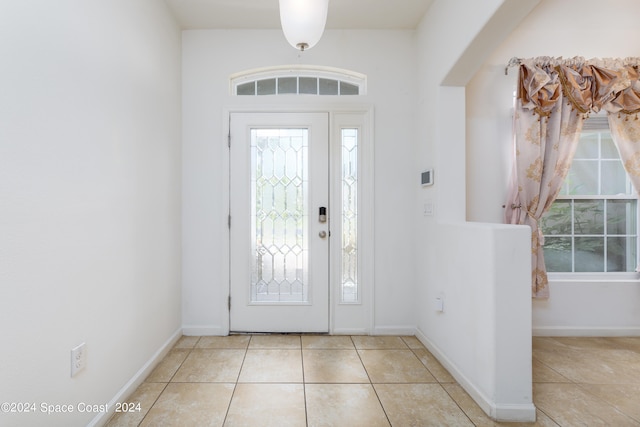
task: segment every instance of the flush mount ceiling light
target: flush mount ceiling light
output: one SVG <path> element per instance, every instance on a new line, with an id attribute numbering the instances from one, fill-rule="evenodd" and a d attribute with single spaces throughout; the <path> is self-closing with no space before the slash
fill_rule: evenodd
<path id="1" fill-rule="evenodd" d="M 288 42 L 294 47 L 302 51 L 312 48 L 320 39 L 323 33 L 326 22 L 328 6 L 329 0 L 279 0 L 280 15 L 281 25 L 285 36 Z"/>

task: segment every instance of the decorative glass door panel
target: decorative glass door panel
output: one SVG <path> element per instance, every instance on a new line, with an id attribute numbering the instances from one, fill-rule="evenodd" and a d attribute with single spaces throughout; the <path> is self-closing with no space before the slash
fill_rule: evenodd
<path id="1" fill-rule="evenodd" d="M 230 212 L 231 216 L 230 261 L 230 331 L 242 332 L 328 332 L 329 221 L 319 216 L 321 209 L 328 210 L 328 164 L 328 113 L 235 113 L 231 115 L 230 174 Z"/>
<path id="2" fill-rule="evenodd" d="M 341 303 L 359 303 L 358 274 L 358 158 L 358 128 L 342 128 L 341 133 L 341 139 L 342 205 L 341 217 L 342 221 L 342 264 Z"/>
<path id="3" fill-rule="evenodd" d="M 252 252 L 254 252 L 251 288 L 251 303 L 270 302 L 285 302 L 308 303 L 308 220 L 308 150 L 309 130 L 304 128 L 298 129 L 262 128 L 264 129 L 251 129 L 252 191 Z"/>

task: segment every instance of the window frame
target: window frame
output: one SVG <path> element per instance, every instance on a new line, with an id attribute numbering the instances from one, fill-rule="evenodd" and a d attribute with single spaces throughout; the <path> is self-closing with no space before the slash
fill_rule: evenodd
<path id="1" fill-rule="evenodd" d="M 631 186 L 632 190 L 630 194 L 617 194 L 613 195 L 593 194 L 559 194 L 554 203 L 559 200 L 564 200 L 573 202 L 584 200 L 635 200 L 636 208 L 635 214 L 636 228 L 636 271 L 614 272 L 547 272 L 548 279 L 551 281 L 555 280 L 562 281 L 594 281 L 621 282 L 639 279 L 640 260 L 640 199 L 632 184 Z M 607 117 L 601 114 L 593 117 L 585 123 L 582 134 L 589 133 L 610 133 Z M 570 234 L 554 235 L 550 235 L 544 234 L 544 238 L 560 236 L 564 237 L 569 236 L 573 239 L 576 237 L 589 237 L 589 234 L 583 235 L 578 234 L 572 229 Z M 592 160 L 599 162 L 598 181 L 598 185 L 600 189 L 603 174 L 602 169 L 600 169 L 603 159 L 599 152 L 597 159 Z M 605 229 L 602 234 L 597 235 L 602 236 L 606 242 L 607 237 L 616 236 L 608 234 Z M 572 257 L 574 256 L 575 248 L 575 243 L 572 241 Z M 627 182 L 629 182 L 628 172 L 625 171 Z M 572 222 L 576 219 L 572 213 Z M 571 267 L 575 268 L 574 260 Z M 600 141 L 599 146 L 600 150 L 602 146 Z"/>
<path id="2" fill-rule="evenodd" d="M 367 80 L 366 75 L 354 71 L 331 67 L 302 65 L 286 65 L 248 70 L 232 74 L 229 81 L 230 85 L 229 89 L 231 96 L 270 96 L 268 95 L 259 95 L 257 92 L 253 95 L 237 95 L 237 88 L 247 83 L 256 82 L 273 79 L 277 79 L 286 78 L 313 78 L 333 81 L 337 82 L 340 88 L 340 83 L 344 83 L 358 87 L 358 94 L 346 94 L 324 95 L 319 92 L 315 94 L 309 94 L 312 96 L 362 96 L 367 94 Z M 279 94 L 276 87 L 274 95 L 305 95 L 305 93 L 289 93 Z"/>

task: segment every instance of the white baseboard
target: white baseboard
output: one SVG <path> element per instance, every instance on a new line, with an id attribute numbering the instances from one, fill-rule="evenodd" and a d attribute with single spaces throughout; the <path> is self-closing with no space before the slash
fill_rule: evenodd
<path id="1" fill-rule="evenodd" d="M 532 331 L 534 336 L 543 337 L 624 337 L 629 336 L 636 337 L 640 336 L 640 327 L 573 327 L 551 326 L 547 326 L 543 327 L 534 327 Z"/>
<path id="2" fill-rule="evenodd" d="M 416 326 L 385 326 L 383 327 L 374 327 L 373 332 L 372 330 L 372 335 L 396 335 L 411 336 L 415 335 L 416 331 Z"/>
<path id="3" fill-rule="evenodd" d="M 425 336 L 420 330 L 416 330 L 415 335 L 454 378 L 458 383 L 470 396 L 487 415 L 495 421 L 508 422 L 534 422 L 536 419 L 536 408 L 534 404 L 500 404 L 495 402 L 484 393 L 471 381 L 466 376 L 436 345 Z"/>
<path id="4" fill-rule="evenodd" d="M 171 336 L 160 348 L 115 395 L 108 404 L 109 411 L 100 413 L 86 427 L 103 426 L 113 414 L 117 402 L 122 402 L 136 390 L 144 381 L 156 366 L 167 354 L 179 339 L 182 335 L 182 328 L 178 328 Z"/>
<path id="5" fill-rule="evenodd" d="M 334 329 L 331 333 L 331 335 L 351 335 L 358 336 L 369 335 L 369 330 L 365 328 L 340 328 L 338 329 Z"/>
<path id="6" fill-rule="evenodd" d="M 225 336 L 229 335 L 229 330 L 219 326 L 215 326 L 193 325 L 184 325 L 182 329 L 182 334 L 186 336 Z"/>

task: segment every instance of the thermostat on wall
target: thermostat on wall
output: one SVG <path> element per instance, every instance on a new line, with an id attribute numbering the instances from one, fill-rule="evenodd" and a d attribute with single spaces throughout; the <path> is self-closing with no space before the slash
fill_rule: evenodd
<path id="1" fill-rule="evenodd" d="M 428 186 L 433 185 L 434 179 L 434 172 L 432 168 L 427 170 L 426 170 L 421 173 L 421 182 L 422 186 Z"/>

